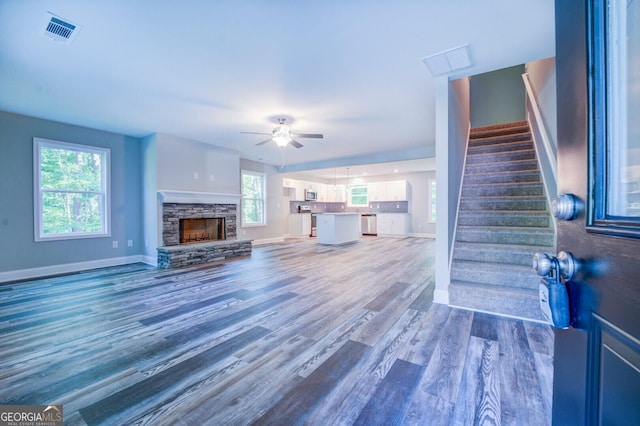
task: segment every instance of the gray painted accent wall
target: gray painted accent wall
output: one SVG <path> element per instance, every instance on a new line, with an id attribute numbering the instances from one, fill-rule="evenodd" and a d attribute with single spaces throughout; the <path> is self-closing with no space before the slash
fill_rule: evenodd
<path id="1" fill-rule="evenodd" d="M 553 146 L 557 146 L 557 117 L 556 82 L 555 57 L 544 59 L 526 64 L 526 71 L 529 76 L 529 80 L 536 97 L 542 116 Z"/>
<path id="2" fill-rule="evenodd" d="M 526 120 L 525 103 L 525 90 L 521 75 L 525 72 L 525 64 L 472 76 L 470 81 L 471 105 L 471 127 L 475 127 L 522 120 Z"/>
<path id="3" fill-rule="evenodd" d="M 142 181 L 140 140 L 133 137 L 5 112 L 0 111 L 0 253 L 0 272 L 46 267 L 53 265 L 87 262 L 140 255 L 143 249 Z M 111 149 L 111 237 L 106 237 L 40 242 L 34 242 L 33 145 L 34 137 L 107 148 Z M 127 247 L 127 240 L 133 240 L 133 247 Z M 113 241 L 118 241 L 118 248 L 113 249 Z"/>

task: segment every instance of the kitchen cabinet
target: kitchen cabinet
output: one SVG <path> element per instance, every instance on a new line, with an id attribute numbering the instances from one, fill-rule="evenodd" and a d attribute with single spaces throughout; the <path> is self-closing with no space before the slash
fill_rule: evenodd
<path id="1" fill-rule="evenodd" d="M 386 182 L 385 189 L 386 201 L 405 201 L 409 198 L 407 196 L 408 188 L 406 180 L 400 180 L 398 181 L 392 181 Z"/>
<path id="2" fill-rule="evenodd" d="M 317 240 L 319 244 L 329 244 L 333 245 L 349 243 L 356 241 L 360 238 L 360 215 L 357 213 L 326 213 L 317 215 Z"/>
<path id="3" fill-rule="evenodd" d="M 377 213 L 377 236 L 407 236 L 409 232 L 409 214 L 405 213 Z"/>
<path id="4" fill-rule="evenodd" d="M 408 198 L 408 186 L 406 180 L 397 180 L 399 181 L 377 182 L 371 182 L 367 184 L 368 198 L 369 202 L 376 201 L 406 201 Z"/>
<path id="5" fill-rule="evenodd" d="M 345 185 L 339 184 L 340 185 L 326 184 L 326 201 L 331 202 L 346 202 L 345 192 L 346 190 Z"/>
<path id="6" fill-rule="evenodd" d="M 371 182 L 367 184 L 367 193 L 369 202 L 376 201 L 384 201 L 386 194 L 386 182 Z"/>
<path id="7" fill-rule="evenodd" d="M 290 237 L 298 238 L 305 237 L 309 237 L 311 233 L 311 214 L 307 213 L 291 213 L 289 216 L 289 233 Z"/>

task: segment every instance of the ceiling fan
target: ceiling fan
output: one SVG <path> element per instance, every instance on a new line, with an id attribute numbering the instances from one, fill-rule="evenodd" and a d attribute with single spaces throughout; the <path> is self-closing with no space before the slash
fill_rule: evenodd
<path id="1" fill-rule="evenodd" d="M 273 129 L 271 133 L 241 132 L 245 134 L 251 134 L 270 135 L 271 137 L 263 141 L 256 144 L 257 145 L 261 145 L 273 140 L 279 147 L 284 147 L 289 144 L 297 148 L 303 147 L 303 145 L 293 138 L 314 138 L 323 139 L 323 134 L 296 133 L 292 133 L 290 126 L 286 124 L 286 118 L 278 118 L 278 125 Z"/>

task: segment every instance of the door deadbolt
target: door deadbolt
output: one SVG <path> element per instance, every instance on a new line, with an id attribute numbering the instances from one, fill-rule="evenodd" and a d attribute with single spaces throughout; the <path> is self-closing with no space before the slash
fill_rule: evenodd
<path id="1" fill-rule="evenodd" d="M 545 277 L 554 277 L 568 281 L 574 278 L 578 271 L 580 264 L 570 252 L 560 251 L 556 257 L 550 256 L 544 253 L 535 253 L 533 260 L 533 268 L 537 273 L 539 275 Z"/>
<path id="2" fill-rule="evenodd" d="M 578 217 L 583 209 L 583 202 L 579 198 L 572 194 L 561 194 L 551 202 L 552 215 L 558 219 L 569 221 Z"/>

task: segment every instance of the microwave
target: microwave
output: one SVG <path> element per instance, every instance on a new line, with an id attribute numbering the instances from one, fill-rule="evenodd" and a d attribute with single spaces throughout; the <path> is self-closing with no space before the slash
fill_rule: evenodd
<path id="1" fill-rule="evenodd" d="M 305 190 L 305 201 L 316 201 L 317 199 L 317 192 L 315 191 Z"/>

